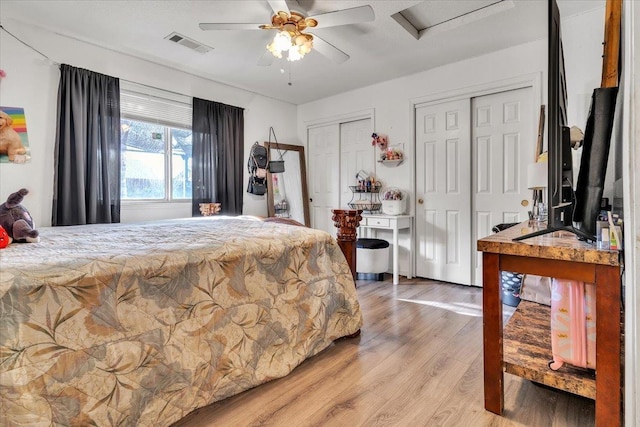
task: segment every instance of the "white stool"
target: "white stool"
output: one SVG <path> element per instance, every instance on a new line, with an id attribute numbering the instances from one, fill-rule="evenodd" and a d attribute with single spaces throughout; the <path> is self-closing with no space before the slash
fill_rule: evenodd
<path id="1" fill-rule="evenodd" d="M 389 244 L 386 240 L 367 238 L 359 238 L 356 243 L 356 265 L 357 279 L 364 280 L 384 280 L 384 273 L 388 270 L 389 258 Z"/>

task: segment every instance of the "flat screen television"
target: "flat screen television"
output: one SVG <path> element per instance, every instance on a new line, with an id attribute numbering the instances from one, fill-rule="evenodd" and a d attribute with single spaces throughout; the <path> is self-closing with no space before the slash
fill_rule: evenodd
<path id="1" fill-rule="evenodd" d="M 548 81 L 547 114 L 548 118 L 547 135 L 548 165 L 548 181 L 547 192 L 548 216 L 547 227 L 532 233 L 513 239 L 517 241 L 558 231 L 569 231 L 586 240 L 594 240 L 592 235 L 580 229 L 573 227 L 574 195 L 570 133 L 567 123 L 567 98 L 560 12 L 555 0 L 548 0 L 548 70 L 547 75 Z"/>
<path id="2" fill-rule="evenodd" d="M 597 232 L 596 222 L 603 207 L 602 200 L 610 150 L 618 87 L 602 87 L 594 90 L 592 97 L 590 111 L 585 130 L 585 135 L 579 174 L 575 194 L 575 204 L 573 218 L 573 223 L 578 229 L 591 236 L 591 240 L 595 239 Z"/>

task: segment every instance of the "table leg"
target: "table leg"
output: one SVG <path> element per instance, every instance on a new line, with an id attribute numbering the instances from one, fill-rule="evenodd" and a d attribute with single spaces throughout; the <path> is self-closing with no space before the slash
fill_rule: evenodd
<path id="1" fill-rule="evenodd" d="M 393 284 L 396 285 L 399 283 L 399 272 L 398 263 L 399 265 L 398 256 L 399 251 L 398 248 L 398 229 L 396 226 L 393 230 Z"/>
<path id="2" fill-rule="evenodd" d="M 503 345 L 502 305 L 500 296 L 499 275 L 499 254 L 484 252 L 483 257 L 483 336 L 484 344 L 483 348 L 484 354 L 484 395 L 485 409 L 497 414 L 502 415 L 504 405 Z"/>
<path id="3" fill-rule="evenodd" d="M 415 252 L 415 246 L 413 232 L 413 219 L 412 217 L 410 221 L 409 232 L 409 239 L 410 243 L 409 248 L 410 248 L 409 259 L 409 273 L 407 277 L 408 279 L 412 278 L 414 274 Z"/>
<path id="4" fill-rule="evenodd" d="M 622 399 L 621 386 L 622 373 L 621 368 L 621 292 L 619 267 L 599 265 L 596 268 L 596 367 L 596 427 L 622 426 L 621 403 Z"/>

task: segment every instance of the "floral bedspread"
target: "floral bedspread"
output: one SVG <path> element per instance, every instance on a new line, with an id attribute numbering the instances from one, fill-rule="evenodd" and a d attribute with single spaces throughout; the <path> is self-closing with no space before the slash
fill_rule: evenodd
<path id="1" fill-rule="evenodd" d="M 362 318 L 351 274 L 337 243 L 324 231 L 265 222 L 249 217 L 211 217 L 135 224 L 96 225 L 40 229 L 42 242 L 33 244 L 13 244 L 0 252 L 0 425 L 120 425 L 167 426 L 193 410 L 291 372 L 302 361 L 326 348 L 337 338 L 355 333 L 361 327 Z"/>

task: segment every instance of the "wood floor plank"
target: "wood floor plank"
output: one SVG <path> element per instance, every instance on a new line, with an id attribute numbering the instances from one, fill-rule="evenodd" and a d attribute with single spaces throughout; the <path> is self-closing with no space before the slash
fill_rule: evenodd
<path id="1" fill-rule="evenodd" d="M 397 316 L 385 326 L 379 322 L 374 327 L 384 326 L 375 339 L 378 343 L 375 347 L 375 351 L 366 351 L 361 353 L 358 361 L 343 371 L 335 373 L 325 380 L 322 387 L 298 405 L 289 406 L 287 414 L 279 414 L 273 425 L 278 425 L 278 421 L 291 422 L 295 425 L 331 425 L 331 420 L 348 418 L 346 414 L 356 414 L 358 419 L 362 410 L 356 402 L 366 402 L 377 407 L 377 398 L 391 384 L 404 381 L 397 379 L 405 370 L 403 366 L 415 356 L 426 357 L 429 353 L 424 351 L 415 352 L 416 345 L 420 344 L 437 349 L 445 342 L 434 343 L 429 346 L 425 338 L 434 331 L 448 326 L 437 311 L 426 311 L 417 305 L 399 302 L 399 306 L 407 305 L 397 312 Z M 423 328 L 412 328 L 414 324 L 426 324 L 430 326 Z M 362 333 L 366 335 L 369 331 L 366 327 Z M 353 388 L 353 383 L 359 383 L 359 387 Z M 371 369 L 362 369 L 366 365 Z"/>
<path id="2" fill-rule="evenodd" d="M 589 427 L 595 425 L 595 406 L 592 400 L 547 388 L 505 373 L 505 415 L 499 416 L 484 410 L 482 355 L 482 289 L 417 279 L 401 281 L 399 285 L 392 285 L 389 278 L 384 281 L 358 281 L 358 294 L 365 323 L 360 337 L 353 339 L 341 339 L 319 354 L 303 363 L 287 376 L 196 411 L 174 425 L 194 427 L 223 426 L 464 426 Z M 514 310 L 504 305 L 505 317 L 509 317 Z"/>
<path id="3" fill-rule="evenodd" d="M 311 425 L 319 424 L 323 420 L 326 425 L 376 425 L 380 419 L 387 423 L 394 419 L 400 420 L 411 406 L 421 406 L 430 397 L 423 397 L 426 393 L 425 388 L 432 388 L 435 392 L 439 388 L 440 380 L 452 382 L 452 378 L 441 378 L 448 373 L 460 371 L 463 365 L 441 350 L 447 348 L 445 335 L 453 334 L 465 324 L 444 312 L 426 328 L 412 328 L 402 333 L 407 343 L 395 355 L 386 359 L 357 381 L 362 386 L 358 389 L 351 388 L 331 399 L 337 407 L 315 414 L 308 419 Z M 435 337 L 428 342 L 424 339 L 426 335 L 433 336 L 434 331 L 443 331 L 443 336 Z M 368 419 L 366 415 L 373 408 L 378 408 Z"/>

